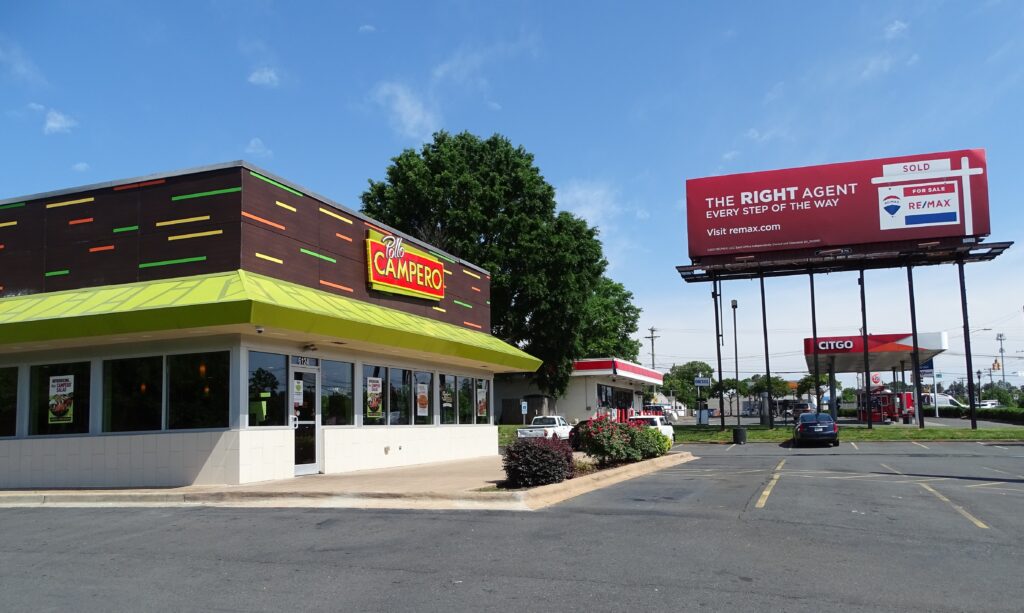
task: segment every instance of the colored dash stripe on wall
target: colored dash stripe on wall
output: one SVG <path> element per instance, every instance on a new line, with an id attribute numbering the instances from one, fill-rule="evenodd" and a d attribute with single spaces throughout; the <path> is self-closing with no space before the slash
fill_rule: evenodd
<path id="1" fill-rule="evenodd" d="M 258 252 L 254 252 L 255 257 L 278 264 L 283 264 L 283 260 L 281 259 L 264 254 Z"/>
<path id="2" fill-rule="evenodd" d="M 323 280 L 319 280 L 319 283 L 322 285 L 351 293 L 355 291 L 351 288 L 343 285 L 333 283 Z"/>
<path id="3" fill-rule="evenodd" d="M 336 259 L 308 250 L 304 248 L 300 248 L 300 252 L 332 263 L 336 263 Z"/>
<path id="4" fill-rule="evenodd" d="M 88 252 L 91 253 L 102 252 L 107 251 L 111 251 L 115 250 L 115 245 L 103 245 L 105 246 L 100 246 L 89 248 Z"/>
<path id="5" fill-rule="evenodd" d="M 470 309 L 474 308 L 470 304 L 462 302 L 458 300 L 453 300 L 454 303 L 464 307 Z"/>
<path id="6" fill-rule="evenodd" d="M 155 267 L 188 263 L 206 261 L 207 257 L 205 256 L 197 256 L 193 257 L 176 259 L 150 262 L 140 263 L 139 266 L 140 269 Z"/>
<path id="7" fill-rule="evenodd" d="M 202 221 L 210 220 L 211 216 L 207 215 L 205 216 L 201 216 L 161 221 L 155 223 L 155 227 L 160 227 Z"/>
<path id="8" fill-rule="evenodd" d="M 473 286 L 471 286 L 472 291 L 481 292 L 480 288 Z"/>
<path id="9" fill-rule="evenodd" d="M 250 175 L 256 178 L 264 181 L 300 197 L 304 196 L 301 192 L 282 184 L 274 180 L 252 171 L 250 171 Z"/>
<path id="10" fill-rule="evenodd" d="M 16 203 L 10 204 L 0 205 L 0 210 L 12 209 L 17 208 L 26 207 L 25 201 L 20 203 Z"/>
<path id="11" fill-rule="evenodd" d="M 284 231 L 286 228 L 285 226 L 268 220 L 242 210 L 241 214 L 242 216 Z"/>
<path id="12" fill-rule="evenodd" d="M 132 225 L 134 226 L 129 226 L 114 228 L 113 231 L 115 233 L 120 233 L 139 230 L 139 225 Z"/>
<path id="13" fill-rule="evenodd" d="M 182 240 L 202 237 L 219 235 L 223 233 L 223 230 L 213 230 L 211 231 L 207 231 L 180 235 L 168 236 L 167 239 L 169 241 Z"/>
<path id="14" fill-rule="evenodd" d="M 112 189 L 115 191 L 119 191 L 132 189 L 156 185 L 163 184 L 167 181 L 164 179 L 158 179 L 154 180 L 129 184 L 117 186 Z"/>
<path id="15" fill-rule="evenodd" d="M 85 198 L 60 202 L 50 203 L 46 205 L 46 209 L 68 206 L 76 204 L 86 203 L 94 201 L 94 197 L 88 197 L 90 198 Z"/>
<path id="16" fill-rule="evenodd" d="M 341 215 L 331 211 L 322 207 L 318 207 L 320 212 L 349 224 L 353 223 L 351 220 Z"/>
<path id="17" fill-rule="evenodd" d="M 171 197 L 171 201 L 177 201 L 198 198 L 233 193 L 240 192 L 242 187 L 234 187 L 232 188 L 227 188 L 202 192 L 178 195 Z"/>
<path id="18" fill-rule="evenodd" d="M 64 269 L 62 270 L 57 270 L 45 272 L 45 277 L 49 277 L 62 276 L 68 275 L 71 271 L 68 269 Z"/>
<path id="19" fill-rule="evenodd" d="M 275 204 L 280 207 L 290 211 L 292 212 L 296 212 L 297 210 L 296 208 L 280 201 L 275 201 Z"/>
<path id="20" fill-rule="evenodd" d="M 353 241 L 353 239 L 345 235 L 339 234 L 341 233 L 336 233 L 337 237 L 346 241 L 351 242 Z"/>
<path id="21" fill-rule="evenodd" d="M 433 250 L 429 250 L 429 253 L 441 259 L 453 264 L 458 263 L 453 259 L 448 257 L 438 252 Z"/>
<path id="22" fill-rule="evenodd" d="M 450 275 L 454 274 L 449 270 L 448 269 L 444 269 L 445 274 Z"/>
<path id="23" fill-rule="evenodd" d="M 391 232 L 364 221 L 363 224 L 372 229 L 387 235 L 391 235 L 392 233 Z"/>
<path id="24" fill-rule="evenodd" d="M 443 313 L 447 313 L 446 309 L 439 307 L 435 307 L 437 306 L 431 308 L 433 308 L 433 310 Z"/>
<path id="25" fill-rule="evenodd" d="M 466 325 L 479 330 L 483 327 L 477 324 L 466 321 L 462 322 Z"/>
<path id="26" fill-rule="evenodd" d="M 15 226 L 19 223 L 16 221 L 10 221 L 8 222 L 0 222 L 0 228 L 7 227 Z"/>
<path id="27" fill-rule="evenodd" d="M 90 217 L 88 218 L 82 218 L 68 221 L 68 225 L 77 225 L 94 222 L 94 218 Z"/>
<path id="28" fill-rule="evenodd" d="M 479 279 L 481 278 L 480 275 L 474 273 L 467 270 L 463 270 L 464 273 L 474 278 Z"/>

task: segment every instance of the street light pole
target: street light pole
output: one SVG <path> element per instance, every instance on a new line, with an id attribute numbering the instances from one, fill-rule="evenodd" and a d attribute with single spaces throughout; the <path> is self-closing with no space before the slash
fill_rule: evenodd
<path id="1" fill-rule="evenodd" d="M 1005 334 L 1001 333 L 997 333 L 996 339 L 1000 344 L 1000 367 L 1002 374 L 1002 382 L 1005 387 L 1006 380 L 1006 376 L 1005 374 L 1006 368 L 1004 346 Z"/>
<path id="2" fill-rule="evenodd" d="M 731 305 L 733 316 L 734 340 L 734 356 L 735 382 L 734 397 L 736 400 L 736 412 L 737 426 L 740 426 L 740 414 L 738 390 L 739 385 L 738 372 L 738 345 L 736 319 L 738 303 L 737 299 L 731 299 Z"/>

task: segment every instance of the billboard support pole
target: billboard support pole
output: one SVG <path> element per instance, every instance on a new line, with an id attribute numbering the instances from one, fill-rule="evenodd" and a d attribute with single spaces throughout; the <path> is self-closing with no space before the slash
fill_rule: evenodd
<path id="1" fill-rule="evenodd" d="M 867 420 L 867 426 L 869 430 L 873 428 L 872 422 L 872 418 L 870 369 L 868 345 L 868 338 L 864 270 L 862 267 L 859 275 L 860 297 L 862 320 L 862 336 L 864 368 L 864 404 Z"/>
<path id="2" fill-rule="evenodd" d="M 830 406 L 830 413 L 835 423 L 838 423 L 838 414 L 839 402 L 836 396 L 835 356 L 829 356 L 829 384 Z"/>
<path id="3" fill-rule="evenodd" d="M 759 275 L 761 299 L 763 332 L 765 356 L 766 382 L 767 397 L 768 403 L 768 420 L 770 429 L 774 429 L 774 419 L 772 403 L 771 377 L 769 353 L 768 333 L 767 322 L 764 278 L 763 273 Z"/>
<path id="4" fill-rule="evenodd" d="M 964 269 L 964 262 L 962 258 L 957 261 L 958 267 L 964 336 L 967 371 L 967 382 L 970 417 L 972 430 L 977 430 L 975 391 L 974 386 L 973 369 L 967 300 Z M 936 407 L 937 405 L 937 395 L 932 395 L 936 397 Z"/>
<path id="5" fill-rule="evenodd" d="M 916 315 L 916 303 L 914 290 L 913 271 L 912 265 L 907 265 L 907 272 L 913 345 L 912 360 L 912 365 L 914 384 L 915 404 L 919 428 L 924 428 L 924 413 L 921 409 L 921 383 L 919 345 Z"/>
<path id="6" fill-rule="evenodd" d="M 814 378 L 815 408 L 816 414 L 820 414 L 821 397 L 819 384 L 820 378 L 819 353 L 816 319 L 816 300 L 815 295 L 814 272 L 809 273 L 811 306 L 812 328 L 814 363 Z"/>
<path id="7" fill-rule="evenodd" d="M 714 279 L 713 284 L 712 296 L 714 302 L 715 318 L 716 346 L 718 377 L 718 384 L 719 408 L 721 424 L 721 430 L 724 431 L 726 427 L 724 408 L 724 395 L 722 381 L 722 369 L 721 340 L 722 336 L 721 332 L 719 302 L 720 296 L 719 292 L 720 286 L 720 282 Z"/>

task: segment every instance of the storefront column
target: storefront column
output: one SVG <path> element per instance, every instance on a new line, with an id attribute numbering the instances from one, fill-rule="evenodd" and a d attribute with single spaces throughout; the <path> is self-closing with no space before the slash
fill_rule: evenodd
<path id="1" fill-rule="evenodd" d="M 16 412 L 16 436 L 20 438 L 28 437 L 29 429 L 29 420 L 30 406 L 29 402 L 30 386 L 30 367 L 22 364 L 18 369 Z"/>
<path id="2" fill-rule="evenodd" d="M 103 425 L 103 360 L 98 358 L 90 359 L 90 380 L 89 403 L 90 407 L 89 420 L 89 435 L 95 435 L 102 433 Z"/>
<path id="3" fill-rule="evenodd" d="M 229 407 L 234 407 L 234 410 L 229 411 L 229 429 L 238 430 L 248 419 L 248 382 L 242 385 L 243 378 L 248 378 L 248 368 L 242 368 L 242 347 L 239 339 L 231 346 L 229 356 Z M 241 390 L 246 390 L 244 397 Z"/>

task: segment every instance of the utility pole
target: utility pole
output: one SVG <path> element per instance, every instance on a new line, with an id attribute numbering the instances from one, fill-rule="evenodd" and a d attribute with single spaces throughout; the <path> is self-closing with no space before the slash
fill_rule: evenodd
<path id="1" fill-rule="evenodd" d="M 996 339 L 1000 344 L 1000 369 L 1002 372 L 1002 382 L 1005 387 L 1006 379 L 1006 374 L 1005 376 L 1006 367 L 1004 347 L 1003 344 L 1006 338 L 1005 334 L 1001 333 L 997 333 Z"/>
<path id="2" fill-rule="evenodd" d="M 651 359 L 652 369 L 656 369 L 655 364 L 655 357 L 654 340 L 661 337 L 659 336 L 655 336 L 656 328 L 652 326 L 649 330 L 651 334 L 647 337 L 643 337 L 650 340 L 651 344 Z"/>

